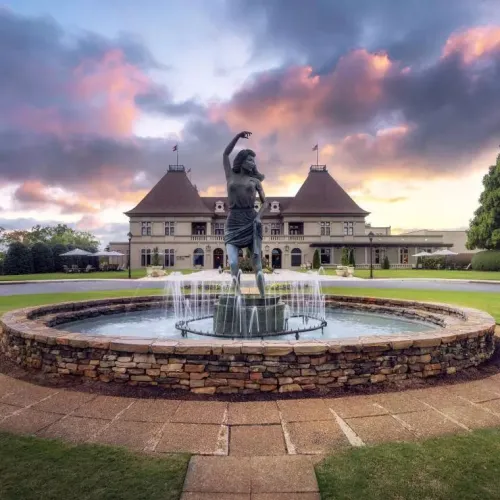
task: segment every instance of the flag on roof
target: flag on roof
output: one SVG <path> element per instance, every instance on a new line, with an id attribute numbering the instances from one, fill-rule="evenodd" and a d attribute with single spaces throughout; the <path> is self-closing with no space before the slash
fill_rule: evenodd
<path id="1" fill-rule="evenodd" d="M 318 149 L 318 144 L 316 144 L 312 149 L 312 151 L 317 151 Z"/>
<path id="2" fill-rule="evenodd" d="M 178 150 L 178 146 L 176 143 L 175 147 L 174 145 L 172 151 L 174 151 L 174 152 Z"/>

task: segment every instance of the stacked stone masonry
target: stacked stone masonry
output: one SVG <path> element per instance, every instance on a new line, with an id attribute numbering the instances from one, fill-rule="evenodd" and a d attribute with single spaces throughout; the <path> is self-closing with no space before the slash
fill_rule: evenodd
<path id="1" fill-rule="evenodd" d="M 385 336 L 371 336 L 333 341 L 232 341 L 225 339 L 208 338 L 204 341 L 168 341 L 157 339 L 92 336 L 67 332 L 51 327 L 73 320 L 128 311 L 164 307 L 165 302 L 157 297 L 121 298 L 60 304 L 14 311 L 3 315 L 0 348 L 5 355 L 21 365 L 41 370 L 52 376 L 77 376 L 95 380 L 133 385 L 151 385 L 206 394 L 227 393 L 283 392 L 321 390 L 350 386 L 387 383 L 412 378 L 423 378 L 445 374 L 450 375 L 481 363 L 490 358 L 494 350 L 494 319 L 486 313 L 471 309 L 460 309 L 444 305 L 397 300 L 354 297 L 328 296 L 329 306 L 381 312 L 431 322 L 438 327 L 427 332 Z"/>

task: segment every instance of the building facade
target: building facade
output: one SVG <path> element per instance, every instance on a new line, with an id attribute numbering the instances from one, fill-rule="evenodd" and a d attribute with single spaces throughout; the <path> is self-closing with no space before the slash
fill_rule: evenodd
<path id="1" fill-rule="evenodd" d="M 360 208 L 333 178 L 324 165 L 313 165 L 304 183 L 294 197 L 268 197 L 262 218 L 263 228 L 263 256 L 272 268 L 295 268 L 312 263 L 314 252 L 318 250 L 322 267 L 340 265 L 344 247 L 354 252 L 356 267 L 369 267 L 371 249 L 373 266 L 380 267 L 386 255 L 392 268 L 413 267 L 417 259 L 411 255 L 423 250 L 432 251 L 442 248 L 452 248 L 457 240 L 456 235 L 448 241 L 446 232 L 420 231 L 392 236 L 390 227 L 373 227 L 364 221 L 369 213 Z M 219 268 L 227 265 L 224 241 L 224 227 L 228 209 L 227 197 L 202 197 L 189 179 L 183 166 L 169 166 L 168 171 L 137 206 L 126 213 L 130 222 L 130 242 L 111 242 L 110 248 L 128 255 L 130 246 L 131 268 L 151 266 L 155 247 L 160 255 L 162 266 L 176 270 L 198 268 Z M 256 210 L 260 206 L 256 200 Z"/>

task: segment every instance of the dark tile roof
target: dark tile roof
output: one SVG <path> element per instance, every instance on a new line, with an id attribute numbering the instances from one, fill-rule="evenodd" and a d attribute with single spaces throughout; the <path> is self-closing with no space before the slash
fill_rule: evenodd
<path id="1" fill-rule="evenodd" d="M 151 215 L 160 214 L 212 215 L 213 213 L 202 200 L 197 190 L 189 180 L 184 170 L 169 170 L 143 199 L 136 207 L 126 213 L 126 215 Z"/>
<path id="2" fill-rule="evenodd" d="M 354 201 L 334 179 L 324 166 L 313 166 L 310 171 L 305 181 L 291 202 L 284 211 L 284 214 L 289 215 L 294 214 L 301 215 L 316 214 L 320 215 L 325 214 L 331 215 L 336 214 L 367 216 L 366 215 L 370 214 L 358 206 Z"/>

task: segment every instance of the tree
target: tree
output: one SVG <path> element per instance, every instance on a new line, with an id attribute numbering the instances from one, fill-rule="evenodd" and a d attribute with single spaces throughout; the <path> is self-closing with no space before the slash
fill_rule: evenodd
<path id="1" fill-rule="evenodd" d="M 390 269 L 390 263 L 389 259 L 387 255 L 385 255 L 382 265 L 382 269 Z"/>
<path id="2" fill-rule="evenodd" d="M 470 224 L 466 246 L 470 250 L 477 249 L 496 250 L 500 250 L 500 153 L 496 161 L 496 165 L 490 166 L 489 171 L 483 178 L 483 183 L 484 189 L 479 199 L 480 206 L 475 212 Z"/>
<path id="3" fill-rule="evenodd" d="M 320 267 L 320 256 L 319 251 L 320 250 L 316 249 L 313 256 L 313 269 L 319 269 Z"/>
<path id="4" fill-rule="evenodd" d="M 54 259 L 52 250 L 47 244 L 40 242 L 36 242 L 32 247 L 33 268 L 35 273 L 48 273 L 54 271 Z"/>
<path id="5" fill-rule="evenodd" d="M 341 258 L 341 262 L 342 266 L 348 266 L 349 264 L 349 249 L 345 247 L 343 247 L 342 250 Z"/>
<path id="6" fill-rule="evenodd" d="M 355 250 L 353 249 L 349 249 L 349 251 L 348 264 L 353 267 L 355 266 Z"/>
<path id="7" fill-rule="evenodd" d="M 159 250 L 156 246 L 153 250 L 152 261 L 152 265 L 155 266 L 159 266 L 160 264 Z"/>
<path id="8" fill-rule="evenodd" d="M 33 260 L 30 248 L 26 245 L 20 242 L 14 242 L 9 247 L 4 264 L 4 273 L 7 275 L 29 274 L 33 272 Z"/>
<path id="9" fill-rule="evenodd" d="M 53 257 L 54 263 L 54 267 L 55 271 L 63 271 L 63 267 L 66 263 L 67 265 L 67 261 L 64 257 L 60 257 L 60 255 L 67 252 L 69 248 L 65 245 L 61 244 L 55 244 L 52 248 Z"/>

